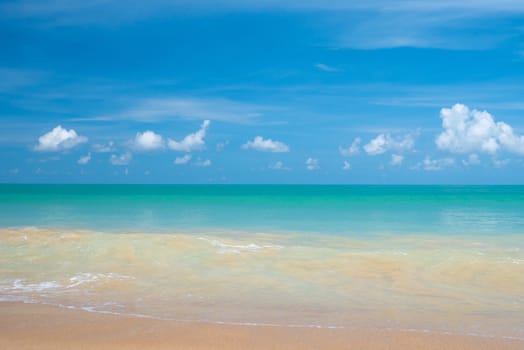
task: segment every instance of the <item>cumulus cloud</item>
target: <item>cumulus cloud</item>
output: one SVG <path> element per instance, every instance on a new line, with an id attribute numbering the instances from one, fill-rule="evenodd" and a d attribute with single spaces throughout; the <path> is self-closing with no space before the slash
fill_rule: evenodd
<path id="1" fill-rule="evenodd" d="M 479 152 L 493 155 L 502 150 L 520 155 L 524 155 L 524 135 L 516 135 L 511 126 L 503 122 L 496 122 L 491 114 L 486 111 L 471 110 L 466 106 L 462 104 L 456 104 L 450 108 L 443 108 L 440 112 L 440 116 L 442 120 L 442 126 L 444 130 L 436 139 L 437 148 L 454 153 L 462 153 Z"/>
<path id="2" fill-rule="evenodd" d="M 401 137 L 394 137 L 390 134 L 379 134 L 376 138 L 371 140 L 369 143 L 364 146 L 364 149 L 368 155 L 377 155 L 382 154 L 390 150 L 401 151 L 407 151 L 413 148 L 415 141 L 415 137 L 411 134 L 407 134 Z"/>
<path id="3" fill-rule="evenodd" d="M 425 170 L 430 171 L 438 171 L 453 165 L 455 164 L 455 160 L 453 158 L 431 159 L 430 157 L 426 157 L 423 162 L 423 166 Z"/>
<path id="4" fill-rule="evenodd" d="M 211 165 L 211 160 L 208 159 L 204 160 L 200 160 L 200 159 L 194 163 L 195 166 L 206 167 L 212 166 Z"/>
<path id="5" fill-rule="evenodd" d="M 67 130 L 59 125 L 51 131 L 39 137 L 38 144 L 34 148 L 35 151 L 46 152 L 54 152 L 63 151 L 74 147 L 80 144 L 87 142 L 87 137 L 78 135 L 74 129 Z"/>
<path id="6" fill-rule="evenodd" d="M 132 143 L 133 149 L 140 151 L 152 151 L 162 149 L 164 146 L 164 141 L 162 136 L 153 132 L 153 131 L 148 130 L 142 133 L 138 132 L 135 137 Z"/>
<path id="7" fill-rule="evenodd" d="M 339 150 L 342 156 L 350 157 L 358 153 L 359 153 L 361 140 L 358 136 L 357 138 L 355 138 L 350 147 L 347 148 L 339 147 Z"/>
<path id="8" fill-rule="evenodd" d="M 78 164 L 83 165 L 87 164 L 91 159 L 91 153 L 88 153 L 87 155 L 80 158 L 77 162 Z"/>
<path id="9" fill-rule="evenodd" d="M 392 154 L 390 164 L 394 166 L 398 166 L 402 164 L 404 159 L 404 156 L 395 154 Z"/>
<path id="10" fill-rule="evenodd" d="M 315 158 L 308 158 L 305 163 L 306 165 L 306 169 L 309 170 L 316 170 L 320 168 L 319 165 L 319 160 Z"/>
<path id="11" fill-rule="evenodd" d="M 278 141 L 274 141 L 271 139 L 264 139 L 260 136 L 256 136 L 253 141 L 249 141 L 242 145 L 242 149 L 252 149 L 257 151 L 270 152 L 275 152 L 279 153 L 284 152 L 289 152 L 289 146 L 284 143 Z"/>
<path id="12" fill-rule="evenodd" d="M 462 160 L 462 163 L 466 166 L 471 166 L 480 164 L 480 160 L 478 155 L 476 154 L 470 154 L 467 160 Z"/>
<path id="13" fill-rule="evenodd" d="M 348 161 L 344 160 L 342 168 L 342 170 L 349 170 L 351 169 L 351 165 Z"/>
<path id="14" fill-rule="evenodd" d="M 193 157 L 189 154 L 187 154 L 182 157 L 176 157 L 175 161 L 173 162 L 177 165 L 184 165 L 188 163 L 192 158 Z"/>
<path id="15" fill-rule="evenodd" d="M 190 152 L 200 150 L 205 148 L 205 143 L 204 139 L 206 135 L 208 129 L 210 125 L 210 121 L 205 119 L 200 128 L 197 132 L 189 134 L 181 141 L 177 141 L 169 139 L 168 142 L 168 146 L 171 150 L 183 152 Z"/>
<path id="16" fill-rule="evenodd" d="M 125 152 L 127 153 L 124 153 L 119 156 L 115 155 L 116 154 L 111 155 L 110 160 L 111 164 L 116 165 L 128 165 L 132 158 L 132 154 L 129 152 Z"/>

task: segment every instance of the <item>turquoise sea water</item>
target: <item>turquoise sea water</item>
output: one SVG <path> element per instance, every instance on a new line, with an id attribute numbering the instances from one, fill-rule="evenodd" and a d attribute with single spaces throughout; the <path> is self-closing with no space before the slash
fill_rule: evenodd
<path id="1" fill-rule="evenodd" d="M 115 185 L 0 185 L 0 301 L 17 301 L 49 304 L 92 311 L 179 320 L 289 326 L 390 328 L 524 339 L 524 186 L 257 186 Z"/>
<path id="2" fill-rule="evenodd" d="M 0 227 L 29 226 L 52 228 L 73 228 L 126 231 L 163 231 L 205 229 L 227 229 L 247 231 L 279 232 L 300 231 L 327 234 L 352 235 L 364 235 L 376 233 L 417 234 L 423 233 L 489 235 L 498 235 L 508 233 L 524 233 L 524 186 L 286 186 L 242 185 L 236 186 L 168 185 L 0 185 Z"/>

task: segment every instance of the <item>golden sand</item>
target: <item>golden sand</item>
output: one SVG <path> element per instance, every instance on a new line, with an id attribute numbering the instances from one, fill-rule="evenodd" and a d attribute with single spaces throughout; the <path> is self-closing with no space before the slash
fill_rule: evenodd
<path id="1" fill-rule="evenodd" d="M 394 350 L 419 349 L 438 350 L 472 349 L 524 350 L 524 341 L 467 336 L 380 330 L 361 330 L 298 328 L 223 325 L 199 323 L 187 323 L 93 313 L 34 304 L 8 303 L 0 303 L 0 349 L 103 349 L 275 349 L 359 349 Z"/>

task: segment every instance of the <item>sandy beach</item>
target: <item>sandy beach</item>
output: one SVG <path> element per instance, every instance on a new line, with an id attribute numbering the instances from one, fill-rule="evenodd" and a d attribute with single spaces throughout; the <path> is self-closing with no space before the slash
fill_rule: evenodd
<path id="1" fill-rule="evenodd" d="M 0 349 L 249 349 L 389 349 L 476 349 L 524 349 L 524 341 L 467 336 L 376 330 L 320 329 L 222 325 L 199 323 L 186 323 L 94 313 L 35 304 L 9 303 L 0 303 Z"/>

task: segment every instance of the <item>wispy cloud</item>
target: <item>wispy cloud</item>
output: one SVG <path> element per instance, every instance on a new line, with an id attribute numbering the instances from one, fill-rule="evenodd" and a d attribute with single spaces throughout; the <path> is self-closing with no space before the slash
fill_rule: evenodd
<path id="1" fill-rule="evenodd" d="M 455 159 L 451 158 L 431 159 L 428 155 L 424 160 L 422 164 L 425 171 L 439 171 L 451 166 L 455 165 Z"/>
<path id="2" fill-rule="evenodd" d="M 516 16 L 524 12 L 524 2 L 517 0 L 414 1 L 410 0 L 397 1 L 383 0 L 368 1 L 362 0 L 351 1 L 337 0 L 332 1 L 310 0 L 306 1 L 296 0 L 277 1 L 273 0 L 196 0 L 192 1 L 178 0 L 151 0 L 147 2 L 134 2 L 125 4 L 117 0 L 99 0 L 91 1 L 69 0 L 56 0 L 49 3 L 36 0 L 7 1 L 0 5 L 0 11 L 5 19 L 31 19 L 39 23 L 56 26 L 70 26 L 90 24 L 109 25 L 183 13 L 188 14 L 241 12 L 248 13 L 279 11 L 284 10 L 289 13 L 303 13 L 307 11 L 318 11 L 319 24 L 324 23 L 322 16 L 329 16 L 337 19 L 334 46 L 367 49 L 404 46 L 453 48 L 457 49 L 487 46 L 492 46 L 501 40 L 501 35 L 483 33 L 474 29 L 483 27 L 484 19 L 494 15 L 498 18 Z M 323 30 L 332 31 L 328 24 Z M 455 31 L 454 35 L 448 35 L 450 29 Z"/>
<path id="3" fill-rule="evenodd" d="M 130 152 L 126 152 L 120 155 L 111 154 L 110 160 L 111 164 L 119 166 L 128 165 L 132 159 L 132 155 Z"/>
<path id="4" fill-rule="evenodd" d="M 478 165 L 481 163 L 479 156 L 476 154 L 470 154 L 466 160 L 462 160 L 463 165 L 467 166 L 471 166 Z"/>
<path id="5" fill-rule="evenodd" d="M 404 157 L 405 156 L 394 154 L 392 154 L 390 164 L 394 166 L 399 166 L 403 163 Z"/>
<path id="6" fill-rule="evenodd" d="M 492 161 L 494 166 L 497 168 L 502 168 L 509 164 L 511 161 L 511 159 L 505 159 L 501 160 L 497 159 L 493 159 Z"/>
<path id="7" fill-rule="evenodd" d="M 36 71 L 21 69 L 6 67 L 0 67 L 0 92 L 5 93 L 14 92 L 21 88 L 37 84 L 45 77 L 45 73 Z"/>
<path id="8" fill-rule="evenodd" d="M 131 107 L 116 113 L 78 119 L 84 121 L 99 121 L 130 120 L 144 122 L 160 122 L 168 120 L 179 119 L 198 120 L 205 119 L 235 123 L 248 123 L 263 115 L 264 111 L 273 110 L 272 107 L 264 106 L 260 106 L 223 99 L 182 98 L 178 97 L 172 97 L 168 98 L 148 98 L 140 101 Z"/>
<path id="9" fill-rule="evenodd" d="M 93 144 L 91 147 L 92 151 L 98 153 L 108 153 L 113 152 L 115 151 L 114 142 L 112 141 L 110 141 L 106 144 Z"/>
<path id="10" fill-rule="evenodd" d="M 278 9 L 298 10 L 353 11 L 406 11 L 418 13 L 423 13 L 439 11 L 466 11 L 483 13 L 488 12 L 524 12 L 524 4 L 518 0 L 469 0 L 457 1 L 447 0 L 435 2 L 431 1 L 421 2 L 423 1 L 401 0 L 393 2 L 387 0 L 378 0 L 370 1 L 360 0 L 352 1 L 336 0 L 332 1 L 312 0 L 286 0 L 282 1 L 268 0 L 195 0 L 190 2 L 183 0 L 151 0 L 146 3 L 136 3 L 123 6 L 121 1 L 115 0 L 96 0 L 87 2 L 78 0 L 57 0 L 45 3 L 37 0 L 6 1 L 1 7 L 8 17 L 23 18 L 53 18 L 64 23 L 76 21 L 95 21 L 91 16 L 99 15 L 98 21 L 109 21 L 111 15 L 116 21 L 133 20 L 184 10 L 194 12 L 267 11 Z M 84 18 L 80 17 L 83 12 Z"/>
<path id="11" fill-rule="evenodd" d="M 269 165 L 269 169 L 276 170 L 282 170 L 287 171 L 291 170 L 289 167 L 285 166 L 283 162 L 282 161 L 278 161 Z"/>
<path id="12" fill-rule="evenodd" d="M 196 166 L 203 167 L 207 167 L 211 166 L 212 163 L 211 160 L 207 159 L 203 160 L 202 159 L 198 159 L 195 163 L 192 163 Z"/>
<path id="13" fill-rule="evenodd" d="M 326 72 L 339 72 L 340 70 L 340 69 L 335 67 L 320 63 L 316 64 L 315 63 L 315 67 L 319 70 Z"/>

